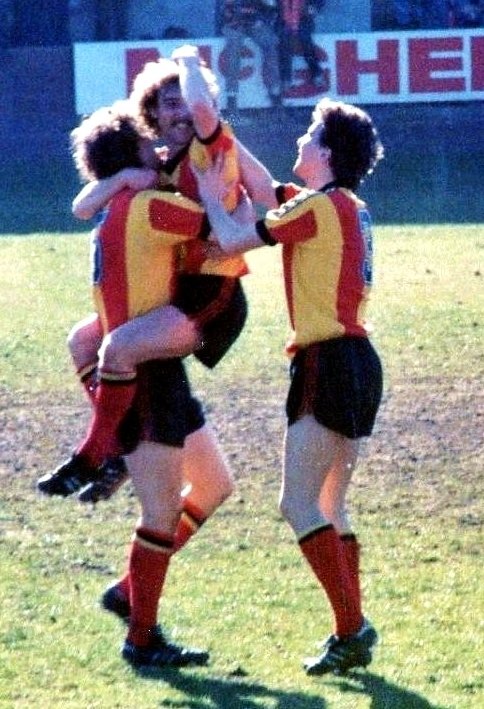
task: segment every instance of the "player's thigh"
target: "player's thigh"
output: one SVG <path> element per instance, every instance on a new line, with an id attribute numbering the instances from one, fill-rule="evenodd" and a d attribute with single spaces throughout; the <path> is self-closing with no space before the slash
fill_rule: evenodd
<path id="1" fill-rule="evenodd" d="M 161 359 L 185 356 L 193 351 L 199 344 L 199 337 L 196 325 L 183 313 L 173 306 L 163 306 L 127 322 L 110 333 L 108 343 L 103 352 L 103 360 L 104 366 L 134 367 L 140 363 L 156 359 Z"/>
<path id="2" fill-rule="evenodd" d="M 297 537 L 328 522 L 322 511 L 319 500 L 324 481 L 332 462 L 337 444 L 337 434 L 318 424 L 312 416 L 306 415 L 287 428 L 285 439 L 283 478 L 280 497 L 280 510 L 293 529 Z"/>
<path id="3" fill-rule="evenodd" d="M 312 415 L 305 415 L 287 428 L 285 436 L 284 451 L 283 486 L 285 493 L 293 499 L 309 500 L 313 501 L 318 499 L 325 477 L 330 469 L 337 451 L 339 442 L 339 435 L 318 423 Z"/>
<path id="4" fill-rule="evenodd" d="M 182 479 L 182 464 L 183 452 L 181 448 L 146 441 L 142 441 L 138 446 L 135 451 L 126 457 L 127 464 L 137 496 L 141 506 L 141 525 L 170 534 L 174 532 L 177 524 L 180 508 L 180 498 Z"/>
<path id="5" fill-rule="evenodd" d="M 206 423 L 204 426 L 195 431 L 186 438 L 184 450 L 183 471 L 183 480 L 191 485 L 191 492 L 190 497 L 205 509 L 207 505 L 221 501 L 231 494 L 233 487 L 233 479 L 231 471 L 213 429 Z"/>
<path id="6" fill-rule="evenodd" d="M 345 504 L 346 495 L 357 463 L 360 446 L 360 439 L 350 439 L 340 436 L 334 458 L 331 466 L 325 478 L 320 498 L 322 504 L 323 510 L 330 511 Z"/>

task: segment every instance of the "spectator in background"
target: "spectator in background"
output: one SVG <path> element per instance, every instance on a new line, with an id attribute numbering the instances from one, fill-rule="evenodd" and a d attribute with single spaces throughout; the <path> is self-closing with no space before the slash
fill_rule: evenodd
<path id="1" fill-rule="evenodd" d="M 393 0 L 394 21 L 399 29 L 437 29 L 449 27 L 449 5 L 448 0 Z"/>
<path id="2" fill-rule="evenodd" d="M 97 40 L 103 40 L 114 41 L 125 40 L 127 36 L 127 0 L 96 0 L 95 4 L 96 30 L 96 36 Z"/>
<path id="3" fill-rule="evenodd" d="M 187 39 L 191 36 L 187 29 L 181 26 L 177 25 L 169 25 L 163 32 L 162 39 Z"/>
<path id="4" fill-rule="evenodd" d="M 70 25 L 73 41 L 119 41 L 126 40 L 128 36 L 128 0 L 68 0 Z"/>
<path id="5" fill-rule="evenodd" d="M 277 10 L 276 4 L 277 0 L 224 0 L 222 6 L 222 33 L 226 41 L 224 50 L 227 58 L 226 80 L 227 108 L 229 112 L 237 112 L 238 86 L 242 50 L 245 37 L 252 39 L 261 50 L 264 64 L 264 78 L 266 86 L 272 105 L 277 107 L 281 103 L 281 85 L 279 67 L 278 38 L 276 30 Z"/>
<path id="6" fill-rule="evenodd" d="M 311 83 L 317 86 L 321 84 L 322 78 L 322 70 L 319 64 L 316 47 L 311 39 L 315 29 L 315 17 L 325 4 L 325 0 L 278 0 L 279 12 L 279 51 L 280 71 L 283 88 L 289 88 L 292 82 L 292 59 L 295 52 L 301 51 L 309 71 Z"/>

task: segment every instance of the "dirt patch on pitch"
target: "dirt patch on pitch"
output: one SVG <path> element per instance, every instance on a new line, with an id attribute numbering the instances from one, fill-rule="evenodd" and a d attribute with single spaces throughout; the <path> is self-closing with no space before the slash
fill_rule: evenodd
<path id="1" fill-rule="evenodd" d="M 419 379 L 393 383 L 386 394 L 373 438 L 365 444 L 355 484 L 356 493 L 371 490 L 368 506 L 418 504 L 421 514 L 451 514 L 466 524 L 476 524 L 478 520 L 478 503 L 483 452 L 483 435 L 484 399 L 483 388 L 477 379 Z M 67 455 L 84 430 L 89 416 L 88 406 L 79 396 L 69 395 L 61 402 L 47 393 L 31 395 L 0 390 L 0 473 L 4 498 L 32 491 L 38 476 L 54 467 Z M 278 486 L 281 462 L 281 443 L 284 426 L 283 392 L 269 382 L 258 382 L 256 387 L 226 389 L 216 398 L 211 390 L 202 394 L 203 399 L 209 401 L 208 414 L 218 433 L 237 477 L 253 476 L 254 481 L 263 481 L 265 486 Z"/>

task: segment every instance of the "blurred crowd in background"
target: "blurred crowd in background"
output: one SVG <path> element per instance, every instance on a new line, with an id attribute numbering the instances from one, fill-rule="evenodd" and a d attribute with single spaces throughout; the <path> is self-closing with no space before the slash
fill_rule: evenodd
<path id="1" fill-rule="evenodd" d="M 290 43 L 299 42 L 311 63 L 310 33 L 325 31 L 325 12 L 328 19 L 345 10 L 348 23 L 347 31 L 438 29 L 453 27 L 481 27 L 484 23 L 484 0 L 360 0 L 357 5 L 339 0 L 177 0 L 176 4 L 168 0 L 147 0 L 142 4 L 129 0 L 37 0 L 34 6 L 30 0 L 0 0 L 0 47 L 49 46 L 62 46 L 77 42 L 166 39 L 224 35 L 228 15 L 240 14 L 242 24 L 246 25 L 249 14 L 255 14 L 277 42 L 285 42 L 290 35 Z M 368 22 L 359 28 L 356 18 L 364 5 L 367 9 Z M 194 17 L 200 32 L 193 32 Z M 312 71 L 317 79 L 317 71 L 313 62 Z"/>
<path id="2" fill-rule="evenodd" d="M 484 2 L 480 0 L 385 0 L 380 2 L 373 0 L 374 9 L 373 16 L 373 29 L 391 29 L 404 30 L 427 29 L 443 29 L 453 27 L 479 27 L 483 25 L 484 15 Z M 379 16 L 378 13 L 379 5 L 381 6 Z M 384 26 L 378 27 L 379 23 Z"/>

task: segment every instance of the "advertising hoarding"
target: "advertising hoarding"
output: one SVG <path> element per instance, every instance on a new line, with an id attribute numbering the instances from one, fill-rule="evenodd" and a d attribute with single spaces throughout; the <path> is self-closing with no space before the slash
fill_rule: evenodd
<path id="1" fill-rule="evenodd" d="M 378 32 L 334 35 L 318 34 L 314 36 L 323 71 L 321 87 L 312 85 L 302 56 L 295 56 L 293 62 L 293 85 L 284 93 L 284 106 L 311 106 L 323 95 L 357 104 L 482 100 L 484 96 L 484 30 L 480 28 L 434 31 L 396 32 Z M 181 44 L 181 40 L 80 43 L 74 45 L 74 65 L 77 114 L 84 114 L 128 95 L 133 79 L 146 63 L 162 56 L 169 57 L 174 48 Z M 266 107 L 270 105 L 264 82 L 271 81 L 265 74 L 260 50 L 248 39 L 243 53 L 239 86 L 238 105 L 241 109 Z M 224 38 L 189 40 L 198 46 L 204 59 L 218 77 L 222 89 L 220 106 L 225 107 L 225 67 Z"/>

